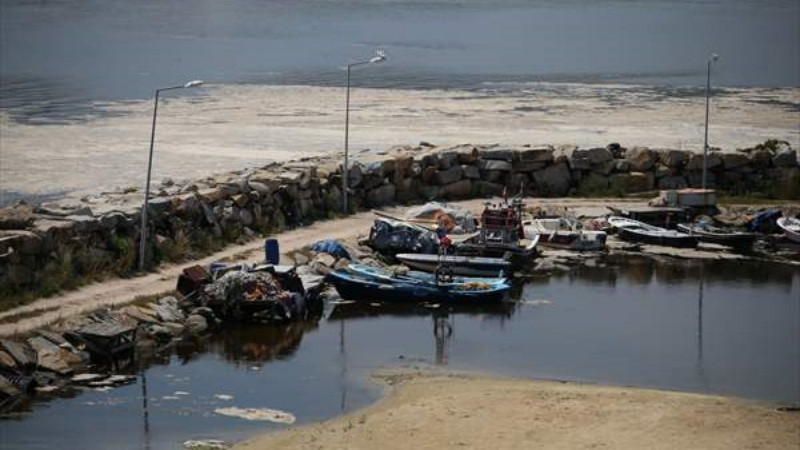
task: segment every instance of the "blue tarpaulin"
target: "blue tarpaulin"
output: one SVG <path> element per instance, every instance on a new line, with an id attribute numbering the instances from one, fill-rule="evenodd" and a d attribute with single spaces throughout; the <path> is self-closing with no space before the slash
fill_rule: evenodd
<path id="1" fill-rule="evenodd" d="M 782 216 L 782 211 L 778 209 L 770 209 L 757 213 L 748 226 L 748 231 L 755 232 L 764 231 L 765 227 L 768 229 L 770 228 L 774 228 L 775 221 Z"/>
<path id="2" fill-rule="evenodd" d="M 324 240 L 318 241 L 311 245 L 311 250 L 318 252 L 323 252 L 328 253 L 338 258 L 352 259 L 347 251 L 338 241 L 331 239 L 326 239 Z"/>

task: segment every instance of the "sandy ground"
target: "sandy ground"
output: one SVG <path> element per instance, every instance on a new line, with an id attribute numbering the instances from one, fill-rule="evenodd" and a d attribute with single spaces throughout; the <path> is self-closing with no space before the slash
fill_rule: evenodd
<path id="1" fill-rule="evenodd" d="M 236 449 L 316 449 L 339 450 L 376 449 L 666 449 L 800 449 L 800 413 L 780 412 L 767 406 L 736 399 L 685 393 L 543 381 L 512 379 L 473 375 L 401 372 L 378 375 L 378 379 L 390 386 L 390 394 L 373 406 L 324 422 L 272 433 L 241 443 Z"/>
<path id="2" fill-rule="evenodd" d="M 571 143 L 583 146 L 604 146 L 614 141 L 626 146 L 642 145 L 694 150 L 703 149 L 704 97 L 692 91 L 641 86 L 532 83 L 522 88 L 505 89 L 501 87 L 479 92 L 444 90 L 353 89 L 351 103 L 350 149 L 355 153 L 364 148 L 384 149 L 396 144 L 416 144 L 423 140 L 439 145 L 470 143 L 514 145 Z M 166 94 L 159 108 L 153 178 L 196 179 L 212 173 L 263 165 L 267 162 L 343 151 L 344 93 L 341 88 L 300 86 L 210 85 L 196 90 Z M 0 116 L 0 205 L 22 196 L 62 193 L 86 194 L 144 185 L 152 116 L 152 100 L 96 104 L 97 114 L 72 123 L 28 125 L 15 122 L 6 114 Z M 711 109 L 710 144 L 729 152 L 774 138 L 787 139 L 795 148 L 800 147 L 800 88 L 729 88 L 716 93 Z"/>

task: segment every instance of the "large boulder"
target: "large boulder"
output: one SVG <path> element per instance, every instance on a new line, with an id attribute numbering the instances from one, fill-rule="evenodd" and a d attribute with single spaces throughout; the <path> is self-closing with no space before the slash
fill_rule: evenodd
<path id="1" fill-rule="evenodd" d="M 797 157 L 797 153 L 795 150 L 787 149 L 776 153 L 772 160 L 773 165 L 776 167 L 794 167 L 798 165 Z"/>
<path id="2" fill-rule="evenodd" d="M 610 186 L 615 189 L 620 190 L 627 193 L 642 192 L 653 190 L 655 181 L 652 172 L 632 172 L 627 174 L 615 174 L 610 177 Z"/>
<path id="3" fill-rule="evenodd" d="M 355 163 L 348 166 L 348 188 L 356 188 L 360 186 L 364 178 L 364 175 L 361 164 Z"/>
<path id="4" fill-rule="evenodd" d="M 750 162 L 749 158 L 745 155 L 740 153 L 723 153 L 722 158 L 723 163 L 722 166 L 727 170 L 736 169 L 740 167 L 748 165 Z"/>
<path id="5" fill-rule="evenodd" d="M 625 158 L 628 162 L 631 171 L 640 172 L 644 172 L 650 170 L 657 161 L 656 153 L 647 147 L 635 147 L 625 152 Z"/>
<path id="6" fill-rule="evenodd" d="M 567 164 L 563 163 L 559 163 L 533 173 L 533 176 L 537 193 L 546 196 L 564 196 L 568 193 L 571 186 L 571 176 Z"/>
<path id="7" fill-rule="evenodd" d="M 589 158 L 588 150 L 575 147 L 566 146 L 561 148 L 557 152 L 558 156 L 557 160 L 566 160 L 571 170 L 589 170 L 593 164 Z"/>
<path id="8" fill-rule="evenodd" d="M 658 151 L 658 161 L 670 168 L 677 168 L 681 167 L 688 161 L 690 156 L 690 152 L 681 150 L 667 149 L 663 149 Z"/>
<path id="9" fill-rule="evenodd" d="M 503 160 L 481 159 L 479 165 L 479 169 L 486 171 L 503 171 L 507 172 L 512 170 L 512 162 Z"/>
<path id="10" fill-rule="evenodd" d="M 518 159 L 513 161 L 513 170 L 520 172 L 530 172 L 544 168 L 553 161 L 554 157 L 553 155 L 554 151 L 551 147 L 541 147 L 539 148 L 527 148 L 523 149 L 518 152 Z"/>
<path id="11" fill-rule="evenodd" d="M 604 175 L 608 175 L 616 169 L 617 165 L 617 161 L 613 160 L 608 160 L 601 163 L 593 165 L 591 168 L 591 171 L 600 174 Z"/>
<path id="12" fill-rule="evenodd" d="M 450 199 L 465 198 L 471 196 L 472 186 L 472 181 L 464 179 L 444 186 L 440 188 L 439 194 L 444 197 Z"/>
<path id="13" fill-rule="evenodd" d="M 457 153 L 458 161 L 461 164 L 474 164 L 480 159 L 480 154 L 478 150 L 475 146 L 467 144 L 454 147 L 451 149 Z"/>
<path id="14" fill-rule="evenodd" d="M 482 197 L 497 196 L 502 195 L 505 188 L 505 186 L 501 184 L 493 183 L 479 180 L 475 182 L 475 191 L 478 196 Z"/>
<path id="15" fill-rule="evenodd" d="M 796 199 L 800 198 L 800 167 L 796 166 L 794 167 L 780 167 L 775 188 L 775 193 L 777 197 L 785 199 Z"/>
<path id="16" fill-rule="evenodd" d="M 17 203 L 17 204 L 4 208 L 0 209 L 0 229 L 16 229 L 18 230 L 25 229 L 33 223 L 33 207 L 30 206 L 24 203 Z"/>
<path id="17" fill-rule="evenodd" d="M 514 149 L 504 148 L 491 148 L 487 149 L 480 150 L 480 157 L 484 160 L 492 160 L 511 162 L 514 160 L 515 153 L 516 153 Z"/>
<path id="18" fill-rule="evenodd" d="M 473 165 L 461 165 L 462 174 L 464 178 L 471 179 L 480 179 L 480 171 L 477 166 Z"/>
<path id="19" fill-rule="evenodd" d="M 686 169 L 692 171 L 703 170 L 704 153 L 693 153 L 690 158 L 686 166 Z M 707 169 L 713 169 L 719 167 L 724 163 L 721 154 L 718 152 L 708 152 L 707 157 Z"/>
<path id="20" fill-rule="evenodd" d="M 390 204 L 394 202 L 396 190 L 395 186 L 391 182 L 371 190 L 367 194 L 367 200 L 370 206 L 380 206 Z"/>
<path id="21" fill-rule="evenodd" d="M 666 176 L 658 180 L 658 188 L 663 190 L 682 189 L 688 186 L 686 179 L 682 176 Z"/>
<path id="22" fill-rule="evenodd" d="M 756 150 L 749 153 L 749 157 L 751 166 L 756 170 L 762 170 L 766 169 L 770 167 L 772 162 L 772 154 L 767 150 Z"/>
<path id="23" fill-rule="evenodd" d="M 448 169 L 444 170 L 440 170 L 436 173 L 435 180 L 438 185 L 446 185 L 454 183 L 460 179 L 462 175 L 462 171 L 460 166 L 453 166 Z"/>
<path id="24" fill-rule="evenodd" d="M 586 150 L 586 157 L 590 162 L 593 165 L 604 163 L 613 159 L 613 155 L 611 151 L 605 148 L 591 148 Z"/>
<path id="25" fill-rule="evenodd" d="M 449 149 L 436 152 L 436 155 L 438 160 L 438 164 L 441 169 L 448 169 L 458 164 L 458 153 L 455 151 Z"/>

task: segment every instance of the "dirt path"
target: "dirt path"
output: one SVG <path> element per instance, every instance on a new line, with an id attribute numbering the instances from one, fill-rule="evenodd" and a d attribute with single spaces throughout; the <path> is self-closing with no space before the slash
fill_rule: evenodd
<path id="1" fill-rule="evenodd" d="M 763 449 L 800 449 L 800 413 L 780 412 L 766 406 L 737 399 L 664 391 L 451 374 L 419 374 L 401 373 L 378 375 L 379 379 L 391 386 L 391 395 L 372 406 L 335 419 L 254 438 L 235 447 L 241 450 L 266 448 L 347 450 L 368 449 L 529 449 L 536 448 L 559 449 L 725 449 L 740 448 Z"/>
<path id="2" fill-rule="evenodd" d="M 32 315 L 39 311 L 43 313 L 34 316 L 21 319 L 15 322 L 0 325 L 0 337 L 26 332 L 53 323 L 61 318 L 86 312 L 105 306 L 127 303 L 140 296 L 155 295 L 174 289 L 178 277 L 184 268 L 195 265 L 207 265 L 217 260 L 229 258 L 252 261 L 263 254 L 263 240 L 259 239 L 247 244 L 232 246 L 203 259 L 180 264 L 163 266 L 156 272 L 139 277 L 127 279 L 112 279 L 92 284 L 75 291 L 52 297 L 41 299 L 27 305 L 0 313 L 0 319 L 23 315 Z M 347 218 L 333 221 L 320 221 L 308 226 L 288 231 L 272 236 L 279 239 L 281 251 L 285 253 L 302 247 L 322 238 L 344 239 L 367 233 L 375 216 L 370 212 L 364 212 Z M 390 213 L 394 210 L 386 210 Z"/>

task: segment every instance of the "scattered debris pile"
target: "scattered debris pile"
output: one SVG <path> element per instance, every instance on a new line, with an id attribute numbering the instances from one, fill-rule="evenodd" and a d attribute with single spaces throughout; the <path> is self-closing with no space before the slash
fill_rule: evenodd
<path id="1" fill-rule="evenodd" d="M 239 320 L 255 320 L 279 322 L 292 320 L 304 317 L 307 312 L 304 290 L 301 283 L 292 283 L 297 276 L 293 269 L 283 270 L 270 266 L 272 273 L 266 270 L 242 270 L 226 272 L 216 280 L 204 286 L 199 293 L 199 303 L 217 312 L 223 317 Z"/>

